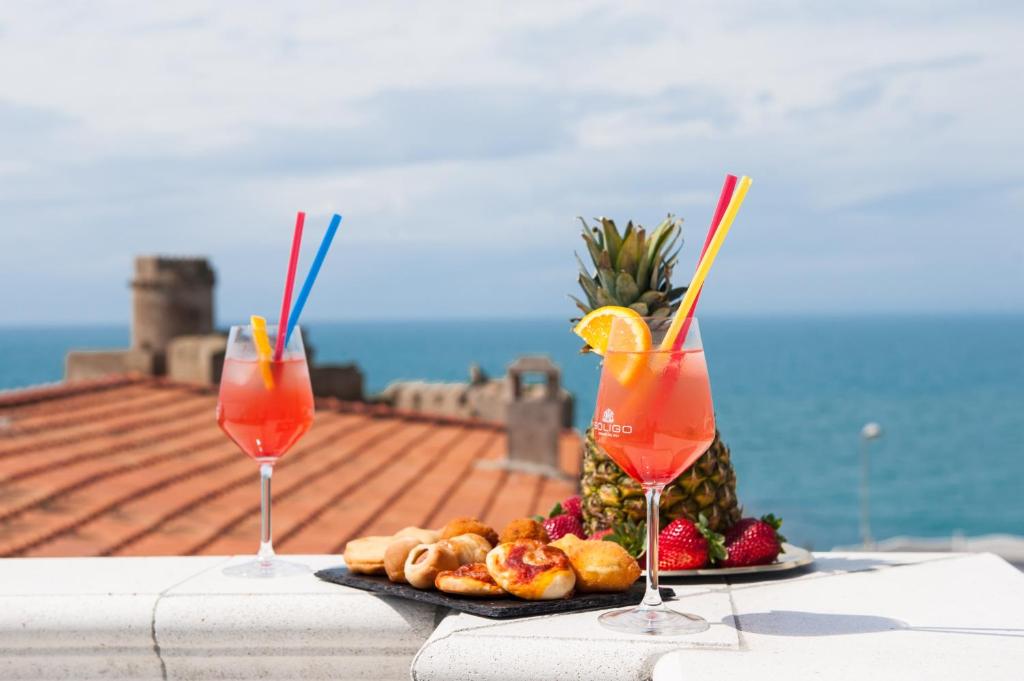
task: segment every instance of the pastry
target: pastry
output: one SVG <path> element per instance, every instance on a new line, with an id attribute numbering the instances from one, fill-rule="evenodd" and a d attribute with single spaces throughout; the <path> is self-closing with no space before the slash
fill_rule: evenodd
<path id="1" fill-rule="evenodd" d="M 468 517 L 460 517 L 452 520 L 441 530 L 441 539 L 445 539 L 464 534 L 476 534 L 482 536 L 493 546 L 498 543 L 498 535 L 493 529 L 474 518 Z"/>
<path id="2" fill-rule="evenodd" d="M 506 593 L 499 587 L 482 562 L 477 562 L 464 565 L 453 571 L 441 571 L 435 579 L 435 587 L 442 592 L 467 596 L 496 597 L 502 596 Z"/>
<path id="3" fill-rule="evenodd" d="M 567 555 L 561 550 L 536 540 L 524 539 L 513 542 L 500 544 L 488 553 L 486 563 L 489 572 L 499 586 L 516 596 L 528 600 L 550 600 L 571 596 L 575 583 L 575 576 Z"/>
<path id="4" fill-rule="evenodd" d="M 506 543 L 513 542 L 519 539 L 534 539 L 546 543 L 550 541 L 549 536 L 542 523 L 530 518 L 521 518 L 511 521 L 502 531 L 499 538 L 500 543 Z"/>
<path id="5" fill-rule="evenodd" d="M 384 562 L 385 551 L 393 538 L 389 536 L 368 536 L 350 540 L 345 547 L 343 557 L 347 567 L 351 572 L 366 574 L 381 574 L 385 573 Z"/>
<path id="6" fill-rule="evenodd" d="M 420 543 L 429 544 L 437 542 L 441 538 L 440 533 L 436 530 L 426 529 L 410 526 L 397 531 L 394 535 L 396 539 L 402 537 L 413 537 L 418 539 Z"/>
<path id="7" fill-rule="evenodd" d="M 576 589 L 581 592 L 617 592 L 627 590 L 640 575 L 640 568 L 636 560 L 620 545 L 612 541 L 585 540 L 565 541 L 565 537 L 551 545 L 558 544 L 568 557 L 576 578 Z"/>
<path id="8" fill-rule="evenodd" d="M 412 549 L 421 543 L 416 537 L 396 537 L 388 545 L 384 554 L 384 565 L 387 576 L 392 582 L 403 583 L 407 582 L 404 572 L 405 562 Z"/>
<path id="9" fill-rule="evenodd" d="M 476 534 L 463 534 L 441 541 L 448 545 L 455 553 L 458 558 L 460 566 L 475 563 L 484 563 L 487 553 L 491 550 L 492 546 L 484 537 Z"/>
<path id="10" fill-rule="evenodd" d="M 555 541 L 550 542 L 549 545 L 554 546 L 569 554 L 571 548 L 585 541 L 573 534 L 567 534 Z"/>
<path id="11" fill-rule="evenodd" d="M 432 544 L 418 544 L 408 554 L 404 567 L 404 575 L 407 582 L 412 586 L 419 589 L 428 589 L 433 588 L 437 574 L 443 571 L 454 571 L 460 566 L 455 552 L 445 543 L 439 542 Z"/>

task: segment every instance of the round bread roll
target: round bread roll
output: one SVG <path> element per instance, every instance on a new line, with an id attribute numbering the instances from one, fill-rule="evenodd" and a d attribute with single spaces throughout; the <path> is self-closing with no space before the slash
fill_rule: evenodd
<path id="1" fill-rule="evenodd" d="M 486 563 L 489 572 L 499 586 L 516 596 L 528 600 L 551 600 L 571 596 L 575 583 L 575 576 L 568 558 L 562 550 L 536 540 L 524 539 L 509 543 L 500 544 L 488 553 Z"/>
<path id="2" fill-rule="evenodd" d="M 392 541 L 392 537 L 378 536 L 368 536 L 351 540 L 346 544 L 343 555 L 344 560 L 349 570 L 356 573 L 369 574 L 381 574 L 385 573 L 384 560 L 384 554 L 387 547 Z"/>
<path id="3" fill-rule="evenodd" d="M 475 518 L 469 517 L 460 517 L 452 520 L 441 530 L 441 539 L 445 539 L 464 534 L 476 534 L 482 536 L 493 546 L 498 543 L 498 536 L 495 531 Z"/>
<path id="4" fill-rule="evenodd" d="M 437 574 L 443 571 L 455 571 L 459 566 L 458 557 L 447 544 L 439 542 L 432 544 L 419 544 L 412 548 L 407 557 L 404 568 L 404 575 L 407 582 L 412 586 L 419 589 L 428 589 L 433 588 Z"/>
<path id="5" fill-rule="evenodd" d="M 560 549 L 568 555 L 571 549 L 585 541 L 573 534 L 567 534 L 557 540 L 549 543 L 554 546 Z"/>
<path id="6" fill-rule="evenodd" d="M 420 543 L 429 544 L 437 542 L 440 538 L 440 532 L 436 530 L 420 528 L 411 526 L 402 529 L 394 534 L 394 538 L 407 537 L 413 537 L 418 539 Z"/>
<path id="7" fill-rule="evenodd" d="M 405 563 L 408 556 L 412 549 L 422 543 L 414 537 L 397 537 L 387 546 L 384 556 L 384 565 L 387 576 L 392 582 L 401 583 L 407 582 L 405 575 Z"/>
<path id="8" fill-rule="evenodd" d="M 615 542 L 591 540 L 568 542 L 563 550 L 567 555 L 576 576 L 576 589 L 582 593 L 600 592 L 618 592 L 627 590 L 640 575 L 640 568 L 637 562 L 622 546 Z"/>
<path id="9" fill-rule="evenodd" d="M 458 558 L 460 565 L 466 565 L 474 563 L 484 563 L 487 553 L 491 550 L 492 546 L 484 537 L 476 534 L 463 534 L 441 541 L 447 544 L 455 553 Z"/>
<path id="10" fill-rule="evenodd" d="M 435 580 L 435 587 L 443 592 L 467 596 L 490 597 L 498 597 L 506 594 L 497 584 L 483 562 L 465 564 L 453 571 L 444 571 L 439 573 Z"/>
<path id="11" fill-rule="evenodd" d="M 503 529 L 499 537 L 500 543 L 506 543 L 513 542 L 519 539 L 534 539 L 546 543 L 550 541 L 549 536 L 543 524 L 531 518 L 521 518 L 512 521 Z"/>

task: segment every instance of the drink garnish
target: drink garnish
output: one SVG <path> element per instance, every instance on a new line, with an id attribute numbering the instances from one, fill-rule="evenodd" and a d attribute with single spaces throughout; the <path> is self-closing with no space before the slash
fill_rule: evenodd
<path id="1" fill-rule="evenodd" d="M 267 390 L 271 390 L 275 387 L 271 365 L 271 361 L 273 354 L 273 349 L 269 341 L 267 327 L 265 318 L 254 314 L 250 318 L 254 343 L 257 352 L 259 365 L 264 384 Z"/>
<path id="2" fill-rule="evenodd" d="M 641 353 L 651 350 L 652 341 L 650 330 L 643 317 L 633 309 L 617 306 L 603 306 L 584 316 L 572 331 L 582 338 L 596 354 L 603 356 L 610 350 L 616 353 L 625 353 L 605 360 L 612 363 L 610 367 L 623 385 L 631 382 L 645 361 Z M 612 329 L 615 318 L 623 322 L 616 326 L 617 332 L 613 338 Z"/>

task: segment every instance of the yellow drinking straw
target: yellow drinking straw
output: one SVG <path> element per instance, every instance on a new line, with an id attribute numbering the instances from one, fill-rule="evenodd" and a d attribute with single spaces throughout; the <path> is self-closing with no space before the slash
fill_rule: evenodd
<path id="1" fill-rule="evenodd" d="M 263 381 L 267 390 L 274 389 L 274 381 L 271 366 L 271 358 L 273 353 L 273 349 L 269 341 L 267 327 L 265 318 L 257 315 L 253 315 L 249 318 L 252 329 L 254 343 L 256 347 L 260 369 L 262 374 Z"/>
<path id="2" fill-rule="evenodd" d="M 739 181 L 721 222 L 695 272 L 671 325 L 660 346 L 663 351 L 672 349 L 676 338 L 690 313 L 696 298 L 700 292 L 708 273 L 719 250 L 727 235 L 743 201 L 752 181 L 749 177 L 743 176 Z"/>

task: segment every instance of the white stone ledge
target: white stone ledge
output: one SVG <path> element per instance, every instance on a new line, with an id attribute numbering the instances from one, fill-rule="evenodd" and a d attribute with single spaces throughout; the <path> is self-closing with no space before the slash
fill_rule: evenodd
<path id="1" fill-rule="evenodd" d="M 0 678 L 241 679 L 258 678 L 293 679 L 407 679 L 410 662 L 440 618 L 435 607 L 400 600 L 379 598 L 360 591 L 321 582 L 311 574 L 276 580 L 231 579 L 220 572 L 225 565 L 248 558 L 185 557 L 177 558 L 89 558 L 0 560 Z M 302 556 L 293 558 L 316 569 L 341 564 L 339 556 Z"/>
<path id="2" fill-rule="evenodd" d="M 413 677 L 416 681 L 451 679 L 508 680 L 588 679 L 678 681 L 682 679 L 900 679 L 1020 679 L 1024 663 L 1024 576 L 1000 559 L 992 555 L 818 553 L 814 569 L 797 574 L 675 584 L 679 598 L 669 606 L 703 616 L 712 624 L 708 632 L 694 636 L 649 638 L 618 635 L 599 628 L 595 611 L 504 623 L 460 614 L 448 615 L 414 660 Z M 895 632 L 897 621 L 944 622 L 946 627 L 966 626 L 959 637 L 940 627 Z M 931 656 L 930 675 L 924 676 L 914 670 L 920 656 Z M 943 665 L 959 674 L 942 674 Z"/>
<path id="3" fill-rule="evenodd" d="M 740 646 L 735 630 L 725 627 L 712 627 L 707 632 L 683 638 L 656 639 L 651 637 L 622 635 L 605 629 L 596 622 L 599 612 L 586 611 L 567 614 L 506 621 L 492 620 L 461 613 L 447 616 L 418 655 L 413 665 L 413 678 L 417 681 L 436 681 L 469 678 L 481 681 L 512 679 L 613 680 L 648 678 L 655 662 L 661 655 L 681 647 L 735 650 Z M 732 612 L 727 588 L 700 586 L 679 590 L 685 592 L 675 604 L 679 609 L 699 613 L 712 620 L 729 617 Z"/>
<path id="4" fill-rule="evenodd" d="M 404 679 L 423 681 L 465 679 L 585 679 L 780 678 L 879 679 L 952 678 L 1018 681 L 1024 668 L 1024 575 L 993 555 L 821 553 L 813 571 L 778 578 L 714 580 L 678 585 L 674 607 L 698 613 L 712 622 L 708 633 L 659 639 L 617 635 L 599 628 L 596 611 L 511 621 L 489 620 L 320 582 L 311 575 L 275 580 L 243 580 L 221 575 L 228 558 L 0 559 L 0 679 Z M 296 556 L 315 569 L 340 564 L 337 556 Z"/>

